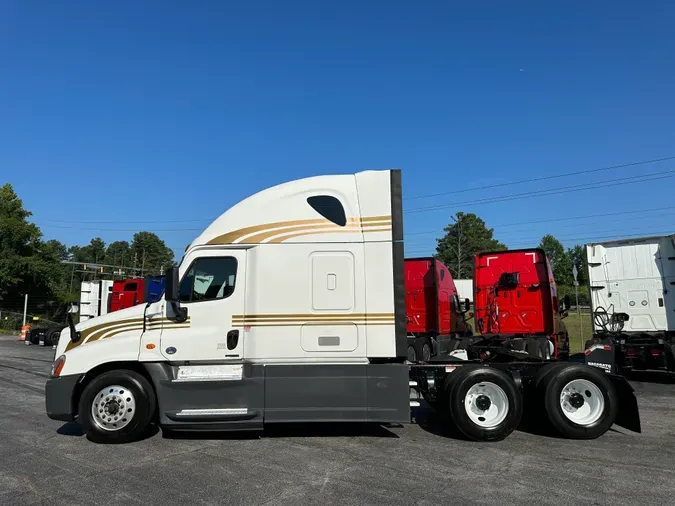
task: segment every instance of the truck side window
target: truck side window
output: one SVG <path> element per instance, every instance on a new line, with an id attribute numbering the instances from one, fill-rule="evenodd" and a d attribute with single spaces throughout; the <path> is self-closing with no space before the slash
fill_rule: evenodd
<path id="1" fill-rule="evenodd" d="M 180 302 L 195 302 L 228 298 L 234 291 L 236 278 L 237 260 L 231 257 L 206 257 L 197 259 L 191 265 L 181 282 L 180 289 Z"/>
<path id="2" fill-rule="evenodd" d="M 315 196 L 307 197 L 307 203 L 318 213 L 325 218 L 340 226 L 346 226 L 347 220 L 344 208 L 341 202 L 335 197 L 327 195 L 319 195 Z"/>

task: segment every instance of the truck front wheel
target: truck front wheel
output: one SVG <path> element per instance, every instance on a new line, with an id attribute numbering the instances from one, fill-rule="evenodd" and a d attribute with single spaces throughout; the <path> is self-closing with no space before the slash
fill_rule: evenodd
<path id="1" fill-rule="evenodd" d="M 504 439 L 518 427 L 522 416 L 523 409 L 522 398 L 513 379 L 500 370 L 484 367 L 462 366 L 457 372 L 451 373 L 447 383 L 448 397 L 451 416 L 457 427 L 468 438 L 479 441 L 496 441 Z"/>
<path id="2" fill-rule="evenodd" d="M 79 419 L 89 439 L 99 443 L 125 443 L 140 439 L 145 432 L 151 420 L 155 409 L 156 399 L 152 387 L 146 378 L 132 370 L 113 370 L 96 377 L 85 387 L 79 402 Z"/>

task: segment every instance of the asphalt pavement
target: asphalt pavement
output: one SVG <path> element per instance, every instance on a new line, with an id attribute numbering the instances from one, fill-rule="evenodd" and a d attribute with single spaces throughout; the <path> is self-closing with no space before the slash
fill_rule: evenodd
<path id="1" fill-rule="evenodd" d="M 333 504 L 350 505 L 387 504 L 612 505 L 675 505 L 675 382 L 668 376 L 649 376 L 647 381 L 634 381 L 642 418 L 642 435 L 616 428 L 594 441 L 571 441 L 518 431 L 499 443 L 474 443 L 453 437 L 434 415 L 423 409 L 415 415 L 423 423 L 392 427 L 352 425 L 309 425 L 276 427 L 261 434 L 156 434 L 140 442 L 126 445 L 100 445 L 89 442 L 76 424 L 49 420 L 45 413 L 43 391 L 53 357 L 53 349 L 20 343 L 16 337 L 0 337 L 0 505 L 146 504 L 264 504 L 268 505 Z"/>

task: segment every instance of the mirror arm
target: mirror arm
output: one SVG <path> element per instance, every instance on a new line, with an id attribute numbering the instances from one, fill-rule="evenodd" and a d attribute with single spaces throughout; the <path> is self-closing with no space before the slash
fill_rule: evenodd
<path id="1" fill-rule="evenodd" d="M 180 323 L 187 320 L 187 308 L 181 307 L 179 302 L 175 301 L 169 301 L 170 304 L 175 315 L 175 320 Z"/>
<path id="2" fill-rule="evenodd" d="M 81 338 L 81 333 L 77 331 L 73 320 L 72 313 L 68 312 L 67 317 L 67 321 L 71 336 L 71 339 L 72 343 L 78 343 Z"/>

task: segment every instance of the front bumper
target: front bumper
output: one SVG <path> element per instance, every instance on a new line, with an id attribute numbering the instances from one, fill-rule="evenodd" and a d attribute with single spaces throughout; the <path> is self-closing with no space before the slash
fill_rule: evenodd
<path id="1" fill-rule="evenodd" d="M 74 392 L 76 387 L 83 375 L 70 375 L 48 379 L 46 383 L 45 392 L 45 397 L 46 411 L 49 418 L 61 421 L 74 421 L 77 409 L 74 405 Z"/>

